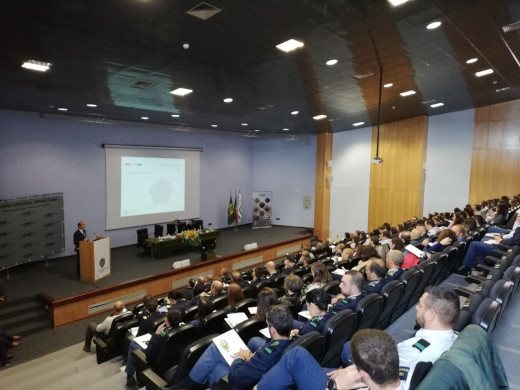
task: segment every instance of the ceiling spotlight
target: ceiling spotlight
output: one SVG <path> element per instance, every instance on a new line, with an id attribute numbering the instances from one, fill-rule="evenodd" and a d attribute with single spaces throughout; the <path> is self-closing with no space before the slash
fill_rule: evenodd
<path id="1" fill-rule="evenodd" d="M 408 90 L 410 91 L 401 92 L 400 95 L 404 97 L 416 94 L 417 93 L 413 90 Z"/>
<path id="2" fill-rule="evenodd" d="M 292 110 L 291 115 L 298 115 L 299 113 L 299 111 L 293 111 Z"/>
<path id="3" fill-rule="evenodd" d="M 219 126 L 215 124 L 212 124 L 211 127 L 216 128 Z"/>
<path id="4" fill-rule="evenodd" d="M 143 120 L 147 120 L 150 118 L 146 116 L 142 116 L 141 119 Z"/>
<path id="5" fill-rule="evenodd" d="M 363 122 L 355 122 L 357 123 L 353 123 L 353 126 L 357 127 L 362 125 L 365 123 Z"/>
<path id="6" fill-rule="evenodd" d="M 182 47 L 186 50 L 190 48 L 190 47 L 189 43 L 185 42 L 186 43 L 183 43 Z"/>
<path id="7" fill-rule="evenodd" d="M 289 52 L 304 46 L 305 45 L 301 42 L 293 39 L 289 39 L 289 40 L 280 44 L 276 45 L 277 48 L 285 52 Z"/>
<path id="8" fill-rule="evenodd" d="M 389 0 L 390 3 L 394 6 L 398 6 L 405 3 L 410 0 Z"/>
<path id="9" fill-rule="evenodd" d="M 86 104 L 87 107 L 95 108 L 98 106 L 95 104 Z"/>
<path id="10" fill-rule="evenodd" d="M 427 29 L 432 30 L 438 28 L 442 23 L 440 21 L 436 21 L 431 23 L 426 26 Z"/>
<path id="11" fill-rule="evenodd" d="M 49 70 L 52 64 L 47 62 L 43 62 L 34 60 L 29 60 L 25 62 L 24 62 L 21 66 L 26 69 L 38 71 L 43 72 L 45 72 Z"/>
<path id="12" fill-rule="evenodd" d="M 335 65 L 336 63 L 337 65 L 338 60 L 336 59 L 330 59 L 332 60 L 328 60 L 326 63 L 326 65 L 331 66 Z"/>
<path id="13" fill-rule="evenodd" d="M 171 114 L 172 117 L 177 118 L 181 116 L 178 114 Z"/>
<path id="14" fill-rule="evenodd" d="M 281 130 L 285 131 L 289 131 L 291 129 L 287 128 L 284 128 Z"/>
<path id="15" fill-rule="evenodd" d="M 475 73 L 476 76 L 479 77 L 480 77 L 494 73 L 492 69 L 485 69 L 487 70 L 483 70 Z"/>
<path id="16" fill-rule="evenodd" d="M 178 88 L 170 92 L 171 93 L 178 96 L 184 96 L 189 94 L 193 92 L 193 90 L 184 88 Z"/>
<path id="17" fill-rule="evenodd" d="M 466 62 L 467 64 L 471 64 L 474 63 L 478 61 L 478 58 L 471 58 L 470 60 L 469 58 Z"/>
<path id="18" fill-rule="evenodd" d="M 260 130 L 258 129 L 253 130 L 256 132 L 260 132 Z"/>
<path id="19" fill-rule="evenodd" d="M 248 126 L 248 123 L 241 123 L 241 126 Z"/>
<path id="20" fill-rule="evenodd" d="M 228 103 L 234 102 L 233 101 L 233 99 L 231 98 L 227 98 L 223 99 L 223 102 Z"/>
<path id="21" fill-rule="evenodd" d="M 320 120 L 328 117 L 326 116 L 328 115 L 321 114 L 319 115 L 313 116 L 313 119 L 316 120 Z"/>
<path id="22" fill-rule="evenodd" d="M 68 111 L 68 109 L 63 107 L 58 108 L 59 111 Z"/>
<path id="23" fill-rule="evenodd" d="M 388 84 L 384 84 L 383 87 L 385 88 L 389 88 L 393 86 L 393 83 L 386 83 Z"/>
<path id="24" fill-rule="evenodd" d="M 430 107 L 435 108 L 444 106 L 444 103 L 440 102 L 439 103 L 431 104 Z"/>

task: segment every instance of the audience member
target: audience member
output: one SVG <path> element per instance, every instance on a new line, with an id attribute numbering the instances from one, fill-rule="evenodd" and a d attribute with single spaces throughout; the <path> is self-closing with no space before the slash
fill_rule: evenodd
<path id="1" fill-rule="evenodd" d="M 328 269 L 322 262 L 317 262 L 312 264 L 311 268 L 311 272 L 313 277 L 312 283 L 305 288 L 305 292 L 308 292 L 314 289 L 324 287 L 322 286 L 332 280 L 330 273 Z"/>
<path id="2" fill-rule="evenodd" d="M 85 335 L 85 342 L 83 348 L 84 352 L 90 352 L 90 350 L 92 339 L 97 333 L 103 333 L 107 335 L 109 333 L 113 320 L 124 313 L 126 310 L 123 301 L 116 301 L 113 306 L 113 313 L 109 316 L 107 316 L 103 322 L 97 325 L 95 322 L 90 322 L 87 327 Z"/>
<path id="3" fill-rule="evenodd" d="M 296 261 L 293 255 L 289 255 L 288 253 L 284 262 L 284 268 L 282 272 L 282 274 L 286 275 L 290 275 L 296 268 Z"/>
<path id="4" fill-rule="evenodd" d="M 0 330 L 0 363 L 2 367 L 10 366 L 9 360 L 13 357 L 9 353 L 9 349 L 17 347 L 21 344 L 21 337 L 17 335 L 13 336 L 10 335 L 5 332 Z"/>
<path id="5" fill-rule="evenodd" d="M 186 378 L 181 382 L 173 386 L 174 389 L 205 389 L 209 385 L 210 387 L 220 382 L 227 374 L 229 385 L 234 388 L 251 388 L 279 361 L 285 349 L 291 342 L 289 334 L 292 326 L 292 316 L 288 308 L 283 305 L 274 305 L 269 308 L 266 314 L 266 320 L 271 340 L 265 346 L 254 352 L 247 350 L 242 350 L 235 354 L 230 367 L 214 343 L 209 346 L 199 359 Z"/>
<path id="6" fill-rule="evenodd" d="M 370 259 L 366 264 L 366 271 L 367 281 L 362 289 L 365 294 L 375 293 L 379 293 L 388 280 L 385 277 L 387 272 L 384 261 L 380 259 Z"/>
<path id="7" fill-rule="evenodd" d="M 227 292 L 228 302 L 228 307 L 232 307 L 244 299 L 244 297 L 242 289 L 239 285 L 235 283 L 231 283 L 228 288 Z"/>
<path id="8" fill-rule="evenodd" d="M 303 281 L 299 276 L 295 275 L 288 275 L 284 280 L 284 288 L 287 293 L 280 298 L 280 303 L 290 303 L 293 307 L 298 308 L 299 306 L 299 300 L 301 291 L 303 287 Z"/>
<path id="9" fill-rule="evenodd" d="M 401 277 L 404 271 L 401 267 L 404 260 L 404 256 L 402 252 L 398 250 L 390 250 L 387 255 L 386 260 L 386 266 L 388 270 L 385 276 L 388 281 L 396 280 L 400 280 Z"/>
<path id="10" fill-rule="evenodd" d="M 213 304 L 212 300 L 208 297 L 204 296 L 205 297 L 201 297 L 197 305 L 198 308 L 194 318 L 190 323 L 198 328 L 200 328 L 202 319 L 207 315 L 212 313 L 213 311 Z"/>
<path id="11" fill-rule="evenodd" d="M 362 290 L 365 280 L 360 271 L 350 270 L 343 275 L 339 286 L 341 291 L 342 292 L 330 301 L 333 305 L 332 311 L 337 312 L 347 309 L 355 310 L 357 304 L 364 296 Z"/>

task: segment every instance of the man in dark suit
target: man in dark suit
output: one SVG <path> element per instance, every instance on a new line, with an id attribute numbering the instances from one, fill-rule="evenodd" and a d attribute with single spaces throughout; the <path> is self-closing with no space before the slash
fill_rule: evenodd
<path id="1" fill-rule="evenodd" d="M 85 222 L 81 221 L 77 224 L 78 228 L 75 232 L 73 236 L 73 241 L 77 255 L 76 268 L 77 272 L 77 276 L 79 279 L 80 275 L 80 260 L 79 245 L 81 241 L 89 241 L 85 227 Z"/>

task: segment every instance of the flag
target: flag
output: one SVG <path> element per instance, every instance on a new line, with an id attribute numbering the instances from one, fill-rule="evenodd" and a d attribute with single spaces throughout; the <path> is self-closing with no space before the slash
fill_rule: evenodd
<path id="1" fill-rule="evenodd" d="M 241 222 L 242 215 L 241 198 L 241 192 L 239 191 L 236 199 L 235 206 L 235 221 L 237 224 Z"/>
<path id="2" fill-rule="evenodd" d="M 238 217 L 237 200 L 237 195 L 235 190 L 235 194 L 234 211 L 234 219 L 235 225 L 238 224 Z"/>
<path id="3" fill-rule="evenodd" d="M 231 191 L 230 192 L 230 198 L 228 208 L 228 225 L 231 225 L 234 221 L 234 207 L 233 205 Z"/>

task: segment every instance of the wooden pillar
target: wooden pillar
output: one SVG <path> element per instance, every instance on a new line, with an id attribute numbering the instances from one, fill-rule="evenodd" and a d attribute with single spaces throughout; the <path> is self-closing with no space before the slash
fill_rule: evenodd
<path id="1" fill-rule="evenodd" d="M 328 239 L 329 233 L 330 207 L 330 191 L 331 183 L 328 179 L 332 172 L 332 168 L 328 166 L 327 162 L 332 160 L 332 152 L 333 134 L 329 132 L 318 133 L 317 138 L 316 174 L 315 195 L 314 233 L 320 240 Z"/>

